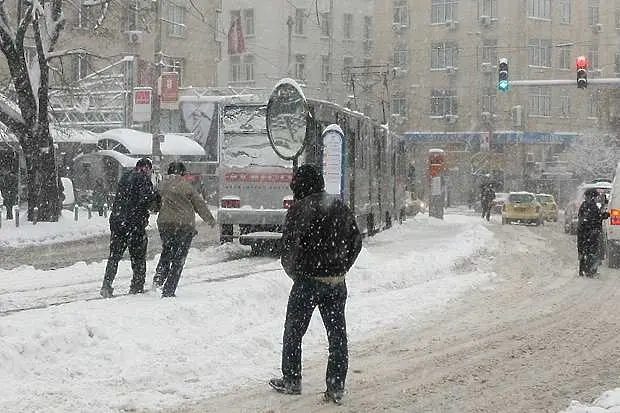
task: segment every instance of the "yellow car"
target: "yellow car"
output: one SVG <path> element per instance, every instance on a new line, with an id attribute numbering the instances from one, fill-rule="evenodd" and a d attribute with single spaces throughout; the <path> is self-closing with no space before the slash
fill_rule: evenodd
<path id="1" fill-rule="evenodd" d="M 510 192 L 507 197 L 502 208 L 502 224 L 509 224 L 513 222 L 528 223 L 535 224 L 536 226 L 544 224 L 541 205 L 536 199 L 535 195 L 530 192 Z"/>
<path id="2" fill-rule="evenodd" d="M 557 204 L 553 195 L 541 193 L 535 195 L 537 200 L 541 205 L 543 218 L 548 221 L 558 222 L 558 208 Z"/>

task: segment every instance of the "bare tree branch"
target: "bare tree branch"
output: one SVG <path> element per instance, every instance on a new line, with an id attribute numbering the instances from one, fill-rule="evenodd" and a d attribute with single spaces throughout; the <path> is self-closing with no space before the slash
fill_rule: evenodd
<path id="1" fill-rule="evenodd" d="M 13 33 L 9 19 L 6 13 L 5 4 L 5 0 L 0 0 L 0 24 L 5 31 L 9 33 Z"/>

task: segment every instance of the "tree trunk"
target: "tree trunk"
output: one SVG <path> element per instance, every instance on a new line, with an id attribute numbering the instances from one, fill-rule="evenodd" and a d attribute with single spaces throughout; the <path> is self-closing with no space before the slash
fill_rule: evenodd
<path id="1" fill-rule="evenodd" d="M 59 180 L 55 158 L 55 149 L 50 135 L 49 128 L 43 128 L 33 140 L 36 144 L 24 149 L 24 154 L 26 159 L 28 200 L 28 210 L 27 217 L 29 221 L 40 221 L 53 222 L 58 221 L 62 207 L 62 192 L 59 186 Z"/>

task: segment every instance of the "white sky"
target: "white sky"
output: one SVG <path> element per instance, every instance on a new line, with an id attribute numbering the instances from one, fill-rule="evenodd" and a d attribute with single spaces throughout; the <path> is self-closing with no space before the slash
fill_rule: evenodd
<path id="1" fill-rule="evenodd" d="M 276 258 L 248 257 L 248 249 L 237 244 L 200 250 L 191 249 L 175 299 L 162 300 L 153 294 L 120 297 L 108 300 L 97 299 L 105 262 L 87 264 L 79 262 L 69 268 L 47 271 L 25 267 L 0 271 L 0 312 L 69 301 L 64 304 L 0 315 L 0 411 L 6 413 L 19 412 L 107 412 L 132 409 L 173 407 L 248 384 L 265 383 L 271 377 L 279 375 L 282 330 L 290 283 Z M 452 269 L 455 261 L 493 243 L 493 235 L 479 218 L 454 214 L 444 221 L 418 216 L 364 241 L 364 247 L 348 278 L 349 297 L 347 307 L 350 346 L 380 334 L 391 327 L 406 324 L 412 326 L 441 309 L 451 299 L 492 280 L 494 274 L 475 271 L 457 276 Z M 24 224 L 16 229 L 11 221 L 3 221 L 0 230 L 0 247 L 45 244 L 107 233 L 107 221 L 99 216 L 74 222 L 72 213 L 66 211 L 60 223 Z M 567 400 L 565 413 L 585 413 L 620 412 L 620 388 L 603 393 L 592 405 Z M 304 339 L 304 358 L 324 359 L 327 343 L 320 317 L 316 311 L 310 328 Z M 129 263 L 122 261 L 115 284 L 116 292 L 127 292 L 130 279 Z M 148 261 L 148 274 L 152 274 L 157 261 Z"/>

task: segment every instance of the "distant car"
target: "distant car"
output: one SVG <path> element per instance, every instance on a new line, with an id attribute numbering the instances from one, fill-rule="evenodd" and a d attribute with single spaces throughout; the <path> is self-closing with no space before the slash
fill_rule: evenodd
<path id="1" fill-rule="evenodd" d="M 510 224 L 514 222 L 527 223 L 538 225 L 544 224 L 544 221 L 542 213 L 542 207 L 532 192 L 522 192 L 510 192 L 507 197 L 502 210 L 502 224 Z"/>
<path id="2" fill-rule="evenodd" d="M 558 222 L 558 206 L 553 195 L 549 194 L 539 193 L 535 195 L 537 200 L 541 204 L 543 216 L 545 220 L 549 221 Z"/>
<path id="3" fill-rule="evenodd" d="M 503 206 L 508 196 L 508 193 L 502 192 L 497 192 L 495 195 L 495 199 L 493 200 L 492 207 L 492 213 L 498 214 L 502 214 Z"/>
<path id="4" fill-rule="evenodd" d="M 564 232 L 573 235 L 577 233 L 578 212 L 579 208 L 584 200 L 584 193 L 586 189 L 593 188 L 597 189 L 601 195 L 599 206 L 603 206 L 608 198 L 612 188 L 612 184 L 605 181 L 599 181 L 601 182 L 582 184 L 579 186 L 574 197 L 566 206 L 564 210 Z"/>

